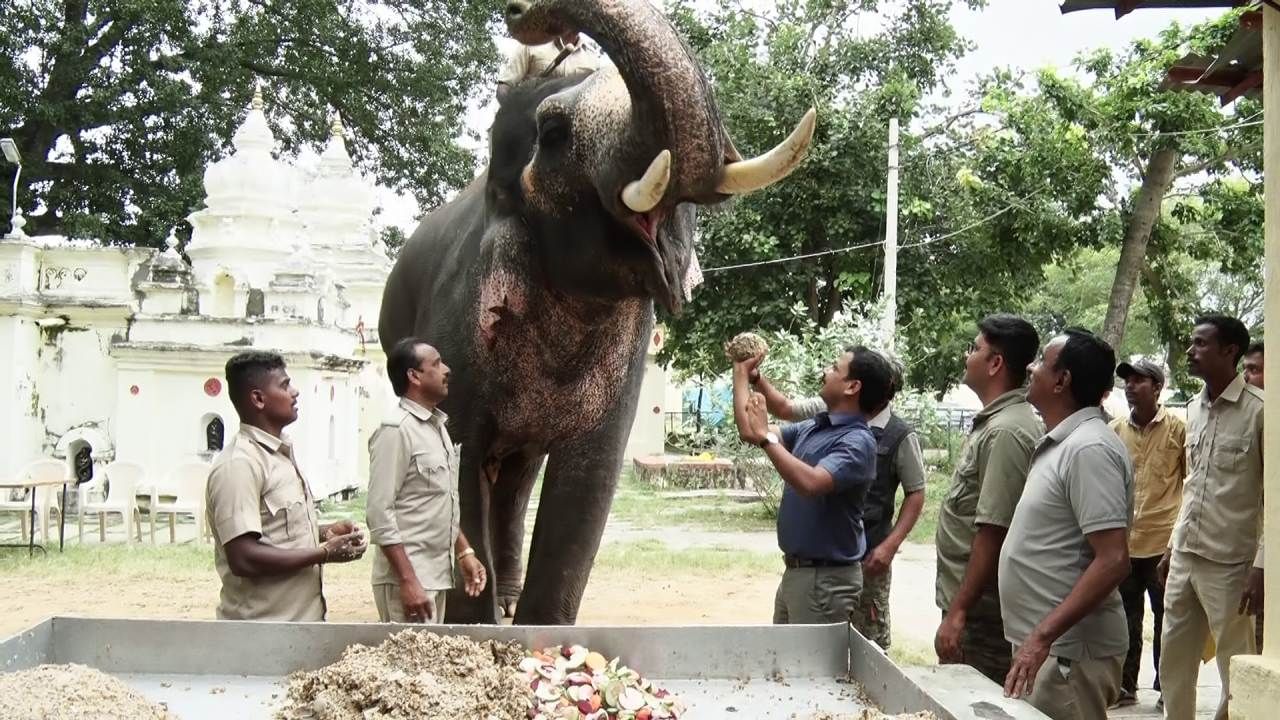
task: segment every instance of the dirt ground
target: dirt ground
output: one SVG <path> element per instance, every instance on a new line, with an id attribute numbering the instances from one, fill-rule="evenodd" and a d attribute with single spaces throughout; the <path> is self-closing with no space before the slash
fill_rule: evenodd
<path id="1" fill-rule="evenodd" d="M 579 617 L 579 624 L 732 624 L 769 623 L 777 576 L 718 578 L 688 573 L 640 583 L 628 574 L 602 569 L 593 573 Z M 219 586 L 215 574 L 205 576 L 168 578 L 162 586 L 134 580 L 114 582 L 107 578 L 86 578 L 85 584 L 61 583 L 51 588 L 49 581 L 31 577 L 6 578 L 0 600 L 0 637 L 8 636 L 53 615 L 85 615 L 107 617 L 187 619 L 212 619 Z M 377 620 L 368 580 L 368 568 L 364 564 L 326 573 L 325 593 L 329 606 L 330 622 L 371 622 Z"/>

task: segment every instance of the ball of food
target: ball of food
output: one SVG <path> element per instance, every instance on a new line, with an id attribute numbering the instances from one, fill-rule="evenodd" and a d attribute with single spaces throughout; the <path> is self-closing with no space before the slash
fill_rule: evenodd
<path id="1" fill-rule="evenodd" d="M 747 360 L 753 357 L 767 353 L 768 346 L 765 340 L 758 335 L 750 332 L 745 332 L 739 334 L 724 344 L 725 356 L 732 362 L 739 362 Z"/>

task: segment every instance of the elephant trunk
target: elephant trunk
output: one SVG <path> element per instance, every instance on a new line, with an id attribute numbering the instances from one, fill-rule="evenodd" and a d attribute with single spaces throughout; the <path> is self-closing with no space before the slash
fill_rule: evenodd
<path id="1" fill-rule="evenodd" d="M 623 165 L 618 172 L 635 182 L 623 190 L 629 208 L 642 214 L 659 202 L 670 204 L 685 200 L 706 200 L 714 198 L 726 160 L 738 160 L 728 141 L 708 82 L 693 54 L 661 11 L 650 3 L 631 0 L 509 0 L 505 13 L 508 26 L 515 39 L 530 44 L 546 42 L 569 31 L 581 31 L 594 39 L 611 58 L 625 84 L 631 110 L 627 128 L 617 128 L 615 161 Z M 669 151 L 671 157 L 658 159 L 663 151 Z"/>

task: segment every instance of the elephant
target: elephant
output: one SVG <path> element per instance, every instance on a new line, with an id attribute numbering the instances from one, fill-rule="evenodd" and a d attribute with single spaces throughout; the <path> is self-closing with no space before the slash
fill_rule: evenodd
<path id="1" fill-rule="evenodd" d="M 462 446 L 458 481 L 462 528 L 494 582 L 476 600 L 456 591 L 446 600 L 446 622 L 494 623 L 514 606 L 514 623 L 573 624 L 610 510 L 638 398 L 656 302 L 674 314 L 685 304 L 685 274 L 692 256 L 696 206 L 717 204 L 781 180 L 801 162 L 813 137 L 815 114 L 811 109 L 785 141 L 758 158 L 742 159 L 727 135 L 707 78 L 669 20 L 645 0 L 510 0 L 505 7 L 506 24 L 514 39 L 533 46 L 574 29 L 594 39 L 614 63 L 584 77 L 528 80 L 504 95 L 490 129 L 488 167 L 450 202 L 428 214 L 404 246 L 387 280 L 378 327 L 383 348 L 414 335 L 435 346 L 452 369 L 445 410 L 452 438 Z M 544 460 L 545 470 L 524 580 L 522 558 L 526 510 Z"/>

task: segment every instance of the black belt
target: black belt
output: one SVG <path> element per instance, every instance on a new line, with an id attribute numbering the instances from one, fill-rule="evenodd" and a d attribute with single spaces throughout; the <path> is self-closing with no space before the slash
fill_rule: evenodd
<path id="1" fill-rule="evenodd" d="M 857 564 L 852 562 L 823 559 L 814 559 L 802 558 L 789 555 L 784 555 L 784 562 L 786 568 L 832 567 L 847 567 Z"/>

